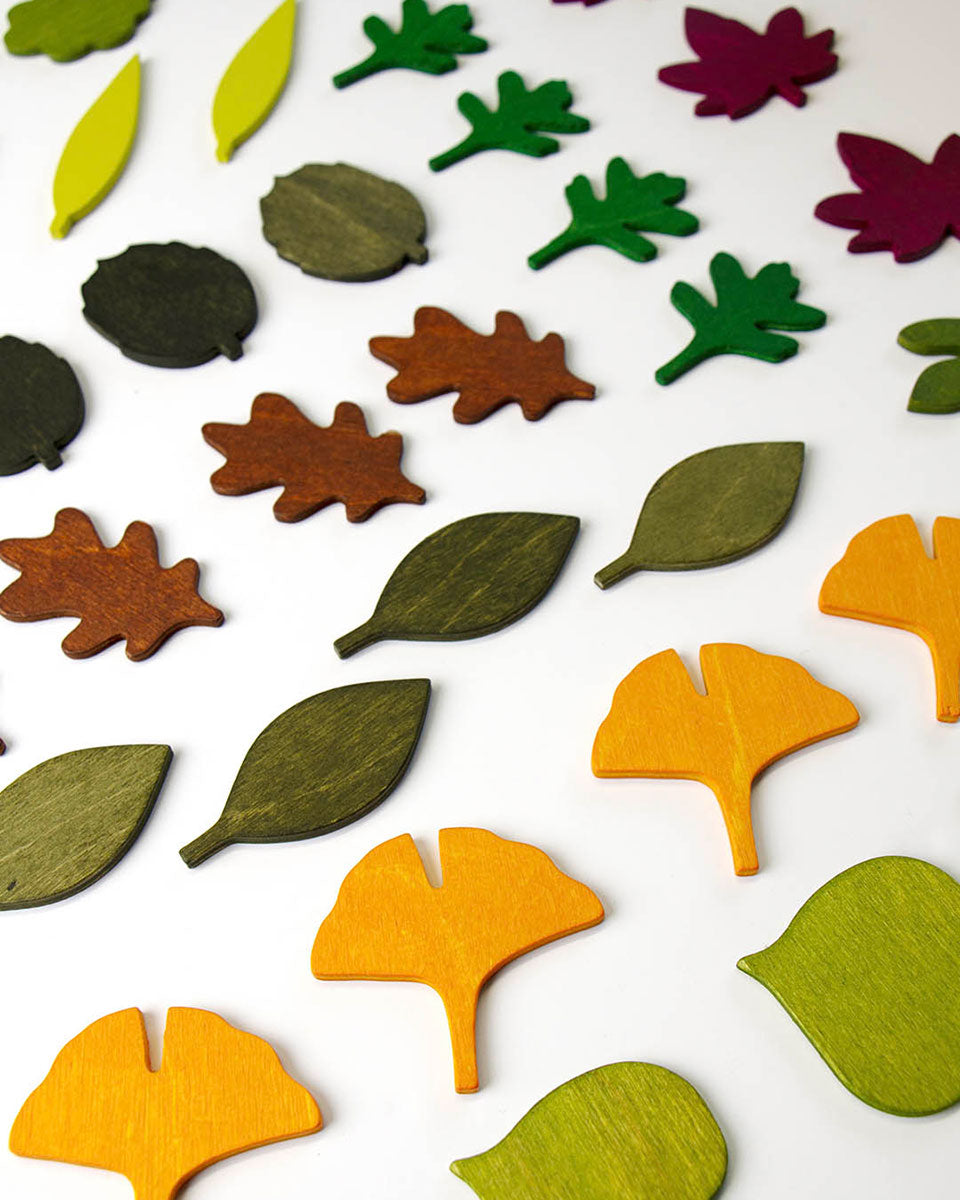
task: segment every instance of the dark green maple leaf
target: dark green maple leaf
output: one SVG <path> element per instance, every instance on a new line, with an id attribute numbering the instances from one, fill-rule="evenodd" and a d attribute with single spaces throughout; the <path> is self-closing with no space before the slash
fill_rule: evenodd
<path id="1" fill-rule="evenodd" d="M 598 199 L 587 176 L 578 175 L 564 191 L 573 217 L 568 227 L 548 244 L 530 256 L 527 263 L 534 269 L 539 269 L 572 249 L 589 244 L 604 245 L 635 261 L 644 262 L 656 257 L 657 246 L 637 231 L 657 232 L 677 236 L 686 236 L 699 230 L 699 220 L 690 213 L 671 207 L 685 196 L 686 180 L 658 173 L 637 177 L 622 157 L 616 157 L 609 162 L 606 173 L 607 198 Z"/>

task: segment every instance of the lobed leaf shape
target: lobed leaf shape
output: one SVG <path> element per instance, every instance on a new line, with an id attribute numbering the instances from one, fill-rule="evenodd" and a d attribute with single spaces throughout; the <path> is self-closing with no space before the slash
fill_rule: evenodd
<path id="1" fill-rule="evenodd" d="M 97 881 L 124 857 L 138 837 L 152 811 L 172 758 L 170 747 L 163 745 L 116 745 L 72 751 L 47 760 L 25 772 L 0 792 L 0 910 L 41 906 L 70 897 Z"/>
<path id="2" fill-rule="evenodd" d="M 860 713 L 844 695 L 821 684 L 799 664 L 787 658 L 761 653 L 745 645 L 717 643 L 702 645 L 699 658 L 706 694 L 698 692 L 677 651 L 669 649 L 644 660 L 618 684 L 609 713 L 598 729 L 592 752 L 592 772 L 599 777 L 684 778 L 702 782 L 714 792 L 723 814 L 737 875 L 752 875 L 759 869 L 751 815 L 751 784 L 767 766 L 790 753 L 855 727 Z"/>
<path id="3" fill-rule="evenodd" d="M 602 904 L 589 888 L 559 871 L 549 857 L 536 847 L 500 838 L 487 830 L 455 827 L 439 831 L 442 886 L 432 887 L 412 837 L 406 834 L 383 843 L 367 854 L 346 876 L 333 909 L 318 930 L 311 957 L 312 972 L 320 979 L 370 979 L 421 982 L 433 988 L 443 1000 L 451 1032 L 456 1091 L 471 1092 L 478 1090 L 475 1019 L 479 993 L 485 982 L 504 965 L 534 948 L 601 922 L 604 915 Z"/>
<path id="4" fill-rule="evenodd" d="M 84 399 L 77 377 L 69 363 L 41 343 L 29 343 L 10 335 L 0 336 L 0 475 L 15 474 L 40 462 L 50 471 L 62 464 L 60 452 L 79 432 L 85 417 Z"/>
<path id="5" fill-rule="evenodd" d="M 835 876 L 805 902 L 780 938 L 766 949 L 741 959 L 737 967 L 764 985 L 783 1006 L 843 1085 L 865 1103 L 894 1115 L 912 1117 L 936 1113 L 960 1101 L 960 992 L 956 986 L 960 971 L 960 886 L 952 877 L 925 860 L 890 855 L 865 861 Z"/>
<path id="6" fill-rule="evenodd" d="M 484 1153 L 454 1162 L 450 1169 L 484 1200 L 612 1200 L 621 1196 L 633 1200 L 709 1200 L 719 1191 L 727 1170 L 727 1151 L 724 1137 L 706 1103 L 690 1083 L 665 1067 L 639 1062 L 619 1062 L 596 1068 L 557 1087 L 534 1105 L 502 1141 Z"/>
<path id="7" fill-rule="evenodd" d="M 699 291 L 683 281 L 675 284 L 671 292 L 671 304 L 694 326 L 694 337 L 681 353 L 657 370 L 655 377 L 658 383 L 667 385 L 695 366 L 718 354 L 738 354 L 776 363 L 795 355 L 799 347 L 796 340 L 770 330 L 811 330 L 823 327 L 827 314 L 816 308 L 795 301 L 800 284 L 787 263 L 768 263 L 753 277 L 747 276 L 738 260 L 728 253 L 719 253 L 711 260 L 710 271 L 718 302 L 712 306 Z"/>
<path id="8" fill-rule="evenodd" d="M 139 23 L 149 15 L 153 0 L 25 0 L 8 11 L 9 27 L 4 38 L 8 52 L 18 55 L 46 54 L 56 62 L 74 61 L 92 51 L 112 49 L 128 41 L 134 34 Z"/>
<path id="9" fill-rule="evenodd" d="M 738 444 L 711 448 L 680 461 L 657 480 L 645 500 L 628 550 L 594 575 L 598 586 L 605 589 L 638 570 L 692 570 L 732 562 L 762 547 L 780 532 L 793 506 L 803 467 L 804 444 L 798 441 Z"/>
<path id="10" fill-rule="evenodd" d="M 953 355 L 949 361 L 934 364 L 926 368 L 917 379 L 908 402 L 909 411 L 933 414 L 960 412 L 960 318 L 937 318 L 914 323 L 901 330 L 898 336 L 899 344 L 913 353 L 925 355 Z"/>
<path id="11" fill-rule="evenodd" d="M 527 512 L 477 514 L 457 521 L 434 532 L 411 550 L 388 579 L 370 619 L 333 643 L 337 654 L 343 659 L 380 640 L 395 639 L 447 641 L 469 639 L 497 631 L 526 615 L 541 601 L 554 582 L 580 529 L 577 517 Z"/>
<path id="12" fill-rule="evenodd" d="M 152 1071 L 144 1019 L 136 1007 L 117 1012 L 94 1022 L 62 1048 L 45 1080 L 28 1098 L 18 1114 L 9 1139 L 14 1154 L 111 1170 L 123 1175 L 132 1183 L 137 1200 L 172 1200 L 189 1179 L 211 1164 L 251 1148 L 316 1132 L 323 1122 L 314 1098 L 285 1072 L 275 1051 L 261 1038 L 235 1028 L 211 1011 L 173 1007 L 168 1012 L 160 1066 Z"/>
<path id="13" fill-rule="evenodd" d="M 389 796 L 406 773 L 420 737 L 432 689 L 429 679 L 404 679 L 356 684 L 325 691 L 299 702 L 273 720 L 259 735 L 246 754 L 218 822 L 179 852 L 188 866 L 195 867 L 230 844 L 302 840 L 334 831 L 368 814 Z"/>
<path id="14" fill-rule="evenodd" d="M 498 77 L 498 109 L 492 110 L 475 94 L 466 91 L 458 99 L 458 109 L 472 126 L 472 132 L 456 146 L 429 161 L 431 170 L 440 171 L 478 152 L 493 149 L 504 149 L 534 157 L 542 157 L 559 151 L 560 143 L 554 138 L 544 135 L 549 132 L 573 134 L 587 131 L 591 127 L 588 119 L 568 111 L 574 101 L 567 82 L 558 80 L 550 81 L 532 89 L 527 88 L 521 76 L 516 71 L 506 71 Z"/>

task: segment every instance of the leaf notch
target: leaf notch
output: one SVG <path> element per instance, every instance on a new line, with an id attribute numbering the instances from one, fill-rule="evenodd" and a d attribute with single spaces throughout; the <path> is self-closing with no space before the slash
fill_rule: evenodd
<path id="1" fill-rule="evenodd" d="M 914 323 L 901 330 L 897 339 L 899 344 L 912 353 L 923 355 L 952 355 L 951 359 L 928 366 L 916 380 L 907 406 L 909 411 L 930 414 L 945 414 L 960 411 L 960 318 L 935 318 Z"/>

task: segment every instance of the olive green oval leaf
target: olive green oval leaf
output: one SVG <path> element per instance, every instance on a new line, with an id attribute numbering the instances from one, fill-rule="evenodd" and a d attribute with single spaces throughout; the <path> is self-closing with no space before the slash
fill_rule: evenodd
<path id="1" fill-rule="evenodd" d="M 556 579 L 580 527 L 577 517 L 526 512 L 480 514 L 457 521 L 434 532 L 411 550 L 388 579 L 371 619 L 333 643 L 337 653 L 342 659 L 379 640 L 465 640 L 496 631 L 523 617 L 539 603 Z"/>
<path id="2" fill-rule="evenodd" d="M 691 570 L 732 562 L 753 552 L 771 540 L 782 528 L 793 505 L 803 467 L 804 446 L 803 442 L 766 442 L 714 447 L 680 461 L 657 480 L 646 497 L 628 551 L 595 574 L 595 583 L 604 589 L 638 570 Z"/>
<path id="3" fill-rule="evenodd" d="M 764 985 L 781 1003 L 844 1085 L 868 1105 L 899 1116 L 920 1116 L 938 1112 L 960 1099 L 960 884 L 925 860 L 894 856 L 867 860 L 834 877 L 807 900 L 779 939 L 767 949 L 742 959 L 737 966 Z"/>
<path id="4" fill-rule="evenodd" d="M 189 867 L 195 867 L 226 846 L 237 843 L 264 843 L 300 840 L 331 832 L 365 816 L 388 797 L 405 774 L 420 737 L 432 687 L 428 679 L 401 679 L 343 686 L 309 697 L 277 716 L 260 734 L 246 754 L 218 822 L 179 852 Z"/>
<path id="5" fill-rule="evenodd" d="M 0 910 L 41 906 L 69 897 L 95 882 L 121 860 L 134 843 L 154 806 L 173 755 L 168 745 L 113 745 L 74 751 L 46 760 L 25 773 L 0 792 Z"/>
<path id="6" fill-rule="evenodd" d="M 720 1189 L 726 1173 L 727 1153 L 724 1137 L 706 1103 L 686 1080 L 665 1068 L 647 1063 L 621 1062 L 594 1069 L 558 1087 L 538 1102 L 502 1141 L 483 1154 L 453 1162 L 450 1169 L 484 1200 L 681 1200 L 709 1200 Z"/>
<path id="7" fill-rule="evenodd" d="M 960 359 L 954 357 L 948 361 L 934 364 L 923 371 L 915 383 L 908 404 L 909 411 L 931 414 L 944 414 L 960 411 Z M 901 330 L 898 336 L 899 345 L 914 353 L 924 355 L 949 355 L 960 356 L 960 318 L 939 318 L 914 323 Z"/>

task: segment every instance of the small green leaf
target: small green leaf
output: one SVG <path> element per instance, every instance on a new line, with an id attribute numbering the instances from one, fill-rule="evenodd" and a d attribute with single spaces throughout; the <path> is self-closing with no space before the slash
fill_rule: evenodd
<path id="1" fill-rule="evenodd" d="M 173 753 L 164 745 L 120 745 L 72 751 L 45 761 L 19 777 L 0 793 L 0 910 L 39 906 L 66 898 L 89 886 L 116 865 L 132 846 L 148 818 L 164 780 Z"/>
<path id="2" fill-rule="evenodd" d="M 526 512 L 478 514 L 444 526 L 414 547 L 396 568 L 384 588 L 371 619 L 333 643 L 342 658 L 382 639 L 460 640 L 478 637 L 505 627 L 530 612 L 550 589 L 566 558 L 579 529 L 578 517 Z"/>
<path id="3" fill-rule="evenodd" d="M 871 859 L 842 872 L 818 890 L 800 909 L 780 938 L 765 950 L 742 959 L 737 966 L 764 985 L 776 997 L 845 1086 L 868 1105 L 899 1116 L 921 1116 L 941 1111 L 960 1099 L 960 884 L 925 860 L 892 856 Z"/>
<path id="4" fill-rule="evenodd" d="M 738 444 L 711 448 L 687 458 L 671 467 L 652 487 L 644 503 L 628 551 L 596 574 L 595 582 L 604 589 L 638 570 L 690 570 L 731 562 L 757 550 L 779 533 L 793 505 L 803 466 L 804 446 L 800 441 Z"/>
<path id="5" fill-rule="evenodd" d="M 596 1068 L 560 1086 L 538 1102 L 502 1141 L 483 1154 L 453 1162 L 450 1169 L 484 1200 L 708 1200 L 717 1193 L 726 1175 L 727 1151 L 722 1132 L 701 1096 L 686 1080 L 663 1067 L 637 1062 L 623 1062 Z"/>
<path id="6" fill-rule="evenodd" d="M 94 50 L 107 50 L 127 42 L 133 35 L 137 26 L 150 12 L 152 0 L 26 0 L 12 8 L 8 12 L 9 27 L 4 38 L 8 51 L 16 55 L 46 54 L 56 62 L 73 61 Z"/>
<path id="7" fill-rule="evenodd" d="M 179 852 L 188 866 L 195 867 L 226 846 L 237 843 L 262 843 L 300 840 L 328 833 L 363 817 L 388 797 L 405 774 L 419 739 L 432 688 L 428 679 L 406 679 L 356 684 L 326 691 L 299 702 L 272 721 L 249 748 L 220 817 L 214 826 Z"/>
<path id="8" fill-rule="evenodd" d="M 960 411 L 960 359 L 956 358 L 935 364 L 925 369 L 918 378 L 912 391 L 908 405 L 909 411 L 932 414 L 944 414 Z M 941 318 L 918 322 L 903 328 L 898 336 L 898 343 L 913 353 L 925 355 L 948 355 L 960 356 L 960 319 Z"/>

